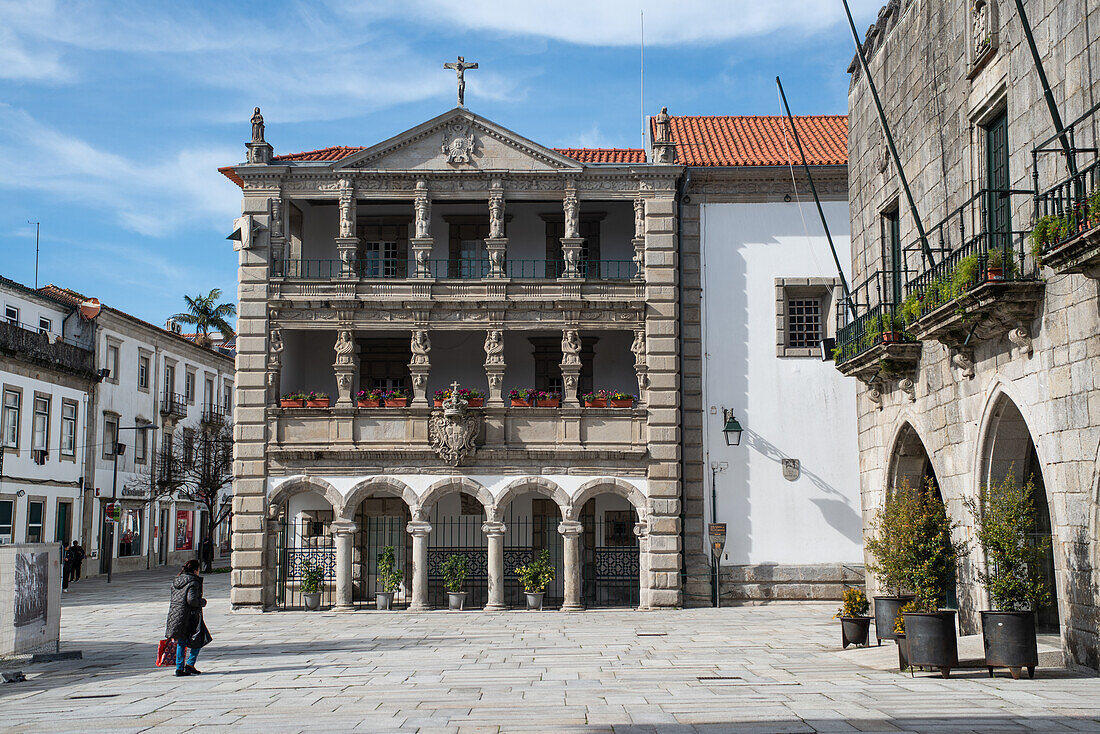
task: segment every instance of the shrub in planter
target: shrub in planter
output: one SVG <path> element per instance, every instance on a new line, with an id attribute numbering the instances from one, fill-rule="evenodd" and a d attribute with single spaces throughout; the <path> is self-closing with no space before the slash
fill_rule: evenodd
<path id="1" fill-rule="evenodd" d="M 534 404 L 538 407 L 560 407 L 561 393 L 557 392 L 550 392 L 536 391 L 534 399 Z"/>
<path id="2" fill-rule="evenodd" d="M 548 549 L 543 548 L 531 563 L 514 568 L 518 579 L 523 586 L 526 594 L 527 608 L 531 610 L 541 610 L 546 587 L 555 577 L 555 568 L 551 563 Z"/>
<path id="3" fill-rule="evenodd" d="M 324 582 L 324 571 L 322 567 L 307 559 L 302 562 L 299 580 L 299 587 L 303 597 L 304 606 L 308 610 L 317 610 L 320 605 L 321 590 Z"/>
<path id="4" fill-rule="evenodd" d="M 513 407 L 527 407 L 531 405 L 536 390 L 525 388 L 514 388 L 509 391 L 509 398 Z"/>
<path id="5" fill-rule="evenodd" d="M 606 407 L 608 392 L 604 390 L 599 390 L 594 392 L 584 394 L 582 397 L 585 407 Z"/>
<path id="6" fill-rule="evenodd" d="M 375 390 L 362 390 L 357 393 L 356 398 L 358 407 L 379 407 L 382 397 L 381 391 Z"/>
<path id="7" fill-rule="evenodd" d="M 1012 279 L 1016 273 L 1016 261 L 1009 250 L 1001 248 L 995 248 L 988 251 L 987 268 L 987 280 L 1002 280 L 1006 278 Z"/>
<path id="8" fill-rule="evenodd" d="M 845 589 L 842 598 L 842 606 L 833 617 L 841 619 L 842 641 L 842 648 L 846 648 L 849 644 L 862 645 L 868 645 L 869 626 L 871 618 L 867 614 L 869 607 L 869 602 L 863 590 L 855 587 Z"/>
<path id="9" fill-rule="evenodd" d="M 906 297 L 901 305 L 901 315 L 902 319 L 906 325 L 910 325 L 922 316 L 922 303 L 917 293 L 911 293 Z"/>
<path id="10" fill-rule="evenodd" d="M 977 541 L 985 554 L 986 566 L 976 574 L 989 593 L 992 609 L 981 612 L 986 663 L 992 678 L 994 667 L 1007 667 L 1017 680 L 1023 667 L 1033 677 L 1038 661 L 1034 611 L 1049 602 L 1050 594 L 1043 572 L 1043 560 L 1050 538 L 1032 539 L 1036 511 L 1034 482 L 1030 480 L 1021 486 L 1011 470 L 999 484 L 982 486 L 977 498 L 967 498 L 965 503 L 974 519 Z"/>
<path id="11" fill-rule="evenodd" d="M 406 392 L 402 389 L 392 389 L 383 392 L 383 402 L 386 407 L 407 407 L 409 398 Z"/>
<path id="12" fill-rule="evenodd" d="M 330 406 L 330 398 L 325 392 L 315 392 L 311 391 L 306 397 L 306 406 L 313 408 L 326 408 Z"/>
<path id="13" fill-rule="evenodd" d="M 459 554 L 448 555 L 444 561 L 441 568 L 444 578 L 444 586 L 448 594 L 448 608 L 452 610 L 463 610 L 466 594 L 460 590 L 468 574 L 467 556 Z"/>
<path id="14" fill-rule="evenodd" d="M 403 571 L 396 568 L 395 551 L 394 546 L 385 546 L 377 558 L 378 582 L 382 589 L 376 596 L 376 607 L 381 610 L 390 610 L 394 594 L 398 590 L 403 579 Z"/>
<path id="15" fill-rule="evenodd" d="M 280 406 L 284 408 L 300 408 L 305 406 L 305 401 L 306 397 L 304 393 L 296 392 L 283 395 L 280 401 Z"/>
<path id="16" fill-rule="evenodd" d="M 615 408 L 628 408 L 632 406 L 635 396 L 625 392 L 619 391 L 613 391 L 607 396 L 608 406 Z"/>
<path id="17" fill-rule="evenodd" d="M 874 611 L 877 644 L 884 639 L 895 639 L 895 621 L 901 607 L 915 596 L 906 592 L 907 568 L 913 559 L 910 544 L 910 531 L 916 511 L 914 494 L 907 484 L 900 486 L 889 493 L 885 503 L 870 523 L 866 546 L 873 559 L 867 569 L 877 578 L 879 587 L 888 593 L 874 597 Z"/>
<path id="18" fill-rule="evenodd" d="M 960 294 L 981 282 L 981 264 L 977 253 L 961 258 L 952 272 L 951 284 L 956 294 Z"/>

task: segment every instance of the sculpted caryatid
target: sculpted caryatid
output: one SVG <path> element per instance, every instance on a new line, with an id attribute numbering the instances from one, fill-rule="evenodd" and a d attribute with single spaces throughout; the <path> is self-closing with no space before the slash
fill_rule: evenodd
<path id="1" fill-rule="evenodd" d="M 283 203 L 281 198 L 274 196 L 271 200 L 271 236 L 276 237 L 283 237 Z"/>
<path id="2" fill-rule="evenodd" d="M 645 355 L 645 331 L 639 328 L 635 333 L 634 339 L 631 346 L 631 351 L 634 355 L 636 365 L 644 365 L 646 360 Z"/>
<path id="3" fill-rule="evenodd" d="M 581 343 L 577 330 L 570 329 L 563 331 L 563 336 L 561 346 L 563 356 L 562 361 L 563 366 L 581 365 L 580 357 Z"/>
<path id="4" fill-rule="evenodd" d="M 264 135 L 264 120 L 259 107 L 254 107 L 254 113 L 251 119 L 252 129 L 252 142 L 257 143 L 261 143 L 265 142 Z"/>
<path id="5" fill-rule="evenodd" d="M 502 331 L 497 330 L 488 331 L 484 345 L 484 349 L 486 356 L 485 365 L 497 365 L 504 364 Z"/>
<path id="6" fill-rule="evenodd" d="M 418 365 L 429 365 L 429 355 L 431 347 L 427 330 L 414 330 L 412 334 L 410 346 L 412 354 L 411 360 L 411 364 Z"/>
<path id="7" fill-rule="evenodd" d="M 571 191 L 566 194 L 563 201 L 564 219 L 564 234 L 565 238 L 577 238 L 579 235 L 579 203 L 575 193 Z"/>
<path id="8" fill-rule="evenodd" d="M 336 365 L 352 365 L 354 361 L 355 344 L 350 330 L 341 330 L 334 347 L 336 354 Z"/>
<path id="9" fill-rule="evenodd" d="M 281 335 L 281 329 L 272 327 L 269 338 L 269 355 L 268 362 L 270 367 L 275 368 L 281 367 L 281 355 L 284 349 L 284 344 Z"/>
<path id="10" fill-rule="evenodd" d="M 349 238 L 354 237 L 354 219 L 352 211 L 353 207 L 353 196 L 350 190 L 345 189 L 341 193 L 339 201 L 339 236 L 342 238 Z"/>
<path id="11" fill-rule="evenodd" d="M 499 192 L 491 192 L 489 202 L 490 226 L 489 237 L 495 239 L 504 238 L 504 202 L 503 193 Z"/>
<path id="12" fill-rule="evenodd" d="M 635 230 L 634 237 L 641 240 L 645 235 L 645 200 L 640 197 L 634 200 L 634 218 Z"/>
<path id="13" fill-rule="evenodd" d="M 415 214 L 415 233 L 417 238 L 426 238 L 430 237 L 430 218 L 431 204 L 427 192 L 425 182 L 421 181 L 417 183 L 417 192 L 414 204 Z"/>

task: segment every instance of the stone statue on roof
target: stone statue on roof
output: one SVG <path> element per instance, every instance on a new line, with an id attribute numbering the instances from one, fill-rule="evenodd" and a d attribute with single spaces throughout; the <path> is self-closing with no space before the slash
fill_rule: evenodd
<path id="1" fill-rule="evenodd" d="M 264 138 L 264 120 L 259 107 L 254 107 L 254 113 L 251 119 L 252 127 L 252 143 L 261 143 L 266 142 Z"/>

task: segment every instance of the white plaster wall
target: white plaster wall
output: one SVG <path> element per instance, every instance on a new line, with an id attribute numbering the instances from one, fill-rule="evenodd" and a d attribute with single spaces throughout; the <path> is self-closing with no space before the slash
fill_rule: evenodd
<path id="1" fill-rule="evenodd" d="M 836 271 L 813 202 L 793 203 L 707 204 L 701 205 L 701 239 L 703 274 L 703 304 L 705 497 L 708 523 L 713 521 L 710 462 L 728 462 L 728 468 L 717 475 L 717 521 L 728 524 L 724 565 L 863 563 L 856 429 L 856 386 L 820 358 L 779 358 L 776 354 L 775 278 L 836 277 Z M 824 207 L 841 263 L 850 263 L 849 215 L 847 202 L 827 202 Z M 722 432 L 722 407 L 733 408 L 745 431 L 739 447 L 727 447 Z M 782 458 L 798 458 L 802 475 L 794 482 L 782 478 Z M 826 331 L 833 330 L 831 313 Z"/>

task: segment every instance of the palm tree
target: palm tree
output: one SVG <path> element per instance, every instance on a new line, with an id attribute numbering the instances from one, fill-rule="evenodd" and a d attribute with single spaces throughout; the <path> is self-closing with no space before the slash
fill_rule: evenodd
<path id="1" fill-rule="evenodd" d="M 230 340 L 234 335 L 234 330 L 226 319 L 235 316 L 237 312 L 234 303 L 216 303 L 223 293 L 220 289 L 214 288 L 205 296 L 200 295 L 193 298 L 185 294 L 184 299 L 188 308 L 188 312 L 175 314 L 172 318 L 177 321 L 195 326 L 197 332 L 195 342 L 201 346 L 210 347 L 210 340 L 208 334 L 211 329 L 215 329 L 221 333 L 226 341 Z"/>

